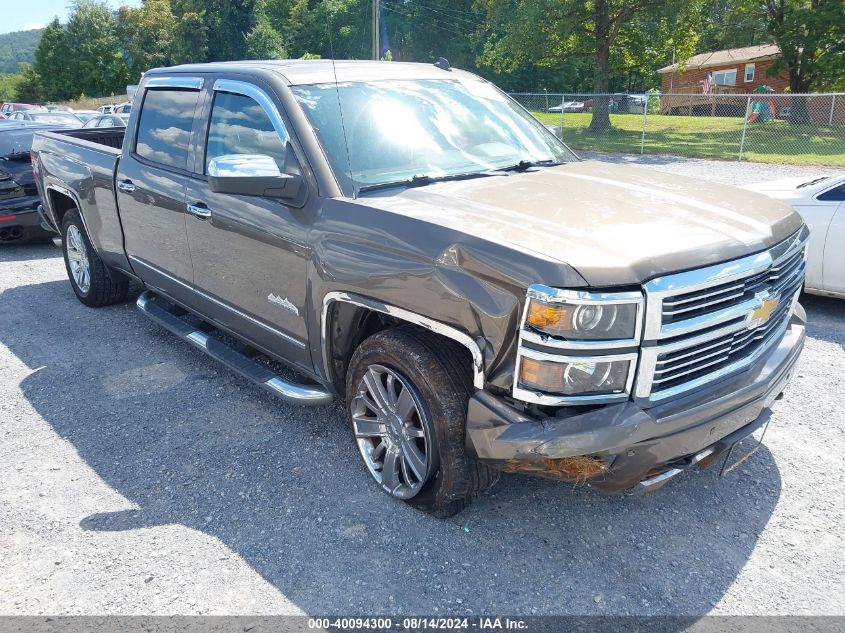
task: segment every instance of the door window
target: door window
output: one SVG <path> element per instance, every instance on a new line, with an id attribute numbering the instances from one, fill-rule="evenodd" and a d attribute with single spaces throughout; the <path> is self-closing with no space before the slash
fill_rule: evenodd
<path id="1" fill-rule="evenodd" d="M 146 93 L 141 109 L 135 151 L 139 156 L 158 163 L 186 170 L 191 130 L 199 94 L 197 90 L 173 89 L 149 89 Z"/>
<path id="2" fill-rule="evenodd" d="M 206 157 L 206 173 L 210 160 L 220 156 L 238 154 L 258 154 L 272 157 L 283 174 L 285 170 L 287 142 L 280 137 L 268 115 L 256 101 L 247 96 L 233 93 L 217 92 L 214 99 L 207 140 Z"/>

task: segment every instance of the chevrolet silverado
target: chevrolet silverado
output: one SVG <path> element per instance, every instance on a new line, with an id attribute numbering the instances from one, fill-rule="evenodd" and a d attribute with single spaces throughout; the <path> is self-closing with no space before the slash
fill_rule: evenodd
<path id="1" fill-rule="evenodd" d="M 137 307 L 179 337 L 280 398 L 307 406 L 343 398 L 354 442 L 370 475 L 385 492 L 437 517 L 453 515 L 505 472 L 531 473 L 606 491 L 654 490 L 687 469 L 727 461 L 739 441 L 768 426 L 771 406 L 785 388 L 804 342 L 805 315 L 798 301 L 804 275 L 807 229 L 792 208 L 760 195 L 644 169 L 582 160 L 518 104 L 485 80 L 445 65 L 344 61 L 293 61 L 190 64 L 145 73 L 126 128 L 38 133 L 32 155 L 45 223 L 61 234 L 70 286 L 83 304 L 100 307 L 126 300 L 130 279 L 143 284 Z"/>

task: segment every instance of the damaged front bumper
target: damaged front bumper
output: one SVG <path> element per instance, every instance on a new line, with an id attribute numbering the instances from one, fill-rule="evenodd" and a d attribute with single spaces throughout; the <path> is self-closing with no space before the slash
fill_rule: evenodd
<path id="1" fill-rule="evenodd" d="M 780 341 L 750 369 L 688 396 L 645 409 L 630 401 L 557 417 L 538 419 L 520 411 L 487 391 L 479 391 L 471 398 L 468 409 L 466 442 L 469 453 L 491 466 L 507 472 L 523 472 L 573 482 L 582 482 L 608 493 L 637 488 L 649 490 L 659 487 L 689 467 L 710 465 L 735 443 L 767 423 L 771 405 L 782 392 L 791 377 L 805 339 L 805 313 L 799 305 Z"/>

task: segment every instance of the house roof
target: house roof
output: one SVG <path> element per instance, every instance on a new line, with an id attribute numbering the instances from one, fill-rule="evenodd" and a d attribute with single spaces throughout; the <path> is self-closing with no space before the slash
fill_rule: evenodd
<path id="1" fill-rule="evenodd" d="M 701 53 L 692 57 L 683 64 L 684 70 L 697 69 L 727 65 L 777 57 L 780 53 L 779 47 L 773 43 L 711 52 Z M 657 72 L 662 74 L 679 70 L 681 65 L 677 63 L 662 68 Z"/>

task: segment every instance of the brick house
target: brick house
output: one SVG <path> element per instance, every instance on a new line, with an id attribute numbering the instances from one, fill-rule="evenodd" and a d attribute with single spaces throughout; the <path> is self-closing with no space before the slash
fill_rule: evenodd
<path id="1" fill-rule="evenodd" d="M 789 86 L 788 72 L 784 68 L 774 77 L 767 76 L 767 71 L 780 54 L 779 46 L 772 44 L 760 45 L 698 54 L 689 59 L 684 65 L 673 64 L 657 70 L 661 77 L 661 92 L 665 95 L 692 95 L 675 97 L 661 96 L 661 114 L 742 115 L 747 98 L 732 95 L 745 95 L 762 85 L 773 88 L 776 93 L 783 93 Z"/>

